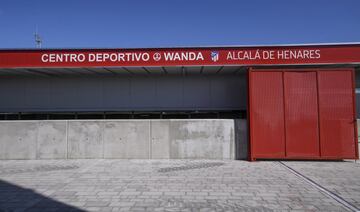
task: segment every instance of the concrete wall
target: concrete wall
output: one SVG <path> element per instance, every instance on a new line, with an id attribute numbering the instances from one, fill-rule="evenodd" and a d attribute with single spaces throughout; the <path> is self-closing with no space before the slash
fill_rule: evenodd
<path id="1" fill-rule="evenodd" d="M 34 121 L 0 121 L 0 159 L 55 159 L 100 158 L 146 159 L 186 159 L 193 158 L 216 159 L 236 159 L 235 146 L 240 144 L 236 141 L 241 137 L 235 137 L 235 121 L 230 119 L 214 119 L 196 120 L 66 120 Z"/>

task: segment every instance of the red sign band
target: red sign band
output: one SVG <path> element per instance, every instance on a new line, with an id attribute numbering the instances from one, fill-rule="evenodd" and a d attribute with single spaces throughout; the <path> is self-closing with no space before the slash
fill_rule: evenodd
<path id="1" fill-rule="evenodd" d="M 355 44 L 353 45 L 295 46 L 267 47 L 246 47 L 212 48 L 184 48 L 162 49 L 118 49 L 100 50 L 101 49 L 70 50 L 0 50 L 0 68 L 53 67 L 105 67 L 128 66 L 192 66 L 215 65 L 283 65 L 312 64 L 347 64 L 349 63 L 360 64 L 360 45 Z"/>

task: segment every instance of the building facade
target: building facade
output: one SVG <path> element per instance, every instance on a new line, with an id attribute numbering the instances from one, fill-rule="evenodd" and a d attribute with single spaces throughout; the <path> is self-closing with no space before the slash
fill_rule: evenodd
<path id="1" fill-rule="evenodd" d="M 315 44 L 311 45 L 254 46 L 131 49 L 62 49 L 0 50 L 0 143 L 3 147 L 0 158 L 5 159 L 83 158 L 177 158 L 266 159 L 358 159 L 355 92 L 360 80 L 355 76 L 360 66 L 360 44 Z"/>

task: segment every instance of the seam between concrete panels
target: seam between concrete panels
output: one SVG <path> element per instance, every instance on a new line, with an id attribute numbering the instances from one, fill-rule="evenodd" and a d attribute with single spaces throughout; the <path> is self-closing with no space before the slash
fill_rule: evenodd
<path id="1" fill-rule="evenodd" d="M 236 160 L 236 142 L 235 137 L 236 131 L 235 120 L 232 120 L 232 127 L 231 132 L 232 136 L 231 140 L 232 138 L 231 145 L 232 149 L 231 150 L 231 155 L 232 153 L 231 158 L 232 160 Z"/>
<path id="2" fill-rule="evenodd" d="M 233 147 L 233 141 L 232 143 L 233 139 L 233 134 L 231 128 L 231 127 L 230 128 L 229 133 L 229 154 L 228 159 L 233 159 L 233 155 L 232 151 L 233 149 L 232 145 Z M 231 124 L 229 125 L 232 126 L 234 126 L 234 123 L 232 123 L 232 125 Z M 223 158 L 227 157 L 226 156 L 225 157 L 223 152 Z"/>
<path id="3" fill-rule="evenodd" d="M 105 122 L 101 121 L 103 122 L 99 122 L 101 123 L 101 133 L 102 147 L 102 159 L 103 159 L 105 158 L 104 154 L 105 142 L 104 137 L 105 131 L 104 133 L 105 129 Z"/>
<path id="4" fill-rule="evenodd" d="M 35 150 L 35 158 L 38 159 L 39 159 L 39 151 L 38 151 L 40 147 L 39 144 L 39 137 L 40 125 L 40 121 L 37 121 L 37 133 L 35 143 L 36 141 Z"/>
<path id="5" fill-rule="evenodd" d="M 66 159 L 69 159 L 69 147 L 68 136 L 69 132 L 68 134 L 69 125 L 68 127 L 69 123 L 67 119 L 66 122 Z"/>
<path id="6" fill-rule="evenodd" d="M 152 122 L 153 121 L 149 120 L 149 136 L 148 143 L 149 141 L 148 158 L 151 159 L 152 159 L 152 139 L 153 141 L 152 136 Z"/>

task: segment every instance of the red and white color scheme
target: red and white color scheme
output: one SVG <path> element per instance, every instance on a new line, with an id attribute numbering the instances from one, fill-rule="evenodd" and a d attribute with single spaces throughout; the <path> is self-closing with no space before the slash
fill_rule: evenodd
<path id="1" fill-rule="evenodd" d="M 30 50 L 0 50 L 0 69 L 16 69 L 27 68 L 31 69 L 54 68 L 64 68 L 125 67 L 219 66 L 236 66 L 248 68 L 248 115 L 250 138 L 250 160 L 263 159 L 354 159 L 358 158 L 358 148 L 354 93 L 355 89 L 355 68 L 360 67 L 360 44 L 324 44 L 318 45 L 251 46 L 233 47 L 165 48 L 131 49 L 52 49 Z"/>
<path id="2" fill-rule="evenodd" d="M 217 47 L 195 48 L 181 48 L 137 49 L 67 49 L 61 50 L 57 49 L 41 50 L 0 50 L 0 68 L 7 68 L 53 67 L 105 67 L 128 66 L 173 66 L 238 65 L 246 66 L 263 65 L 291 65 L 334 64 L 359 64 L 360 52 L 360 44 L 352 45 L 341 45 L 315 45 L 305 46 L 241 47 Z"/>

